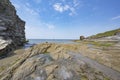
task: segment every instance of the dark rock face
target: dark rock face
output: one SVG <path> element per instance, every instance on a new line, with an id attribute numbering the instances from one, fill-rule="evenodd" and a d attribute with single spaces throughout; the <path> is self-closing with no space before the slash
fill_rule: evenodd
<path id="1" fill-rule="evenodd" d="M 84 40 L 86 38 L 84 36 L 80 36 L 80 40 Z"/>
<path id="2" fill-rule="evenodd" d="M 10 51 L 18 47 L 19 46 L 23 45 L 25 41 L 25 31 L 24 33 L 25 28 L 24 25 L 25 27 L 25 22 L 23 21 L 16 15 L 16 11 L 14 6 L 13 6 L 9 0 L 0 0 L 0 56 L 6 54 Z"/>

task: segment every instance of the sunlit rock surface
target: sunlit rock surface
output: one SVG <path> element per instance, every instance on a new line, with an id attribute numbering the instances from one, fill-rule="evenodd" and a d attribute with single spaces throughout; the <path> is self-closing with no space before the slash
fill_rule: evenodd
<path id="1" fill-rule="evenodd" d="M 106 76 L 101 73 L 102 72 L 97 71 L 89 66 L 88 64 L 84 62 L 72 55 L 68 54 L 69 52 L 69 51 L 65 49 L 61 46 L 59 44 L 55 44 L 47 43 L 49 44 L 44 43 L 42 44 L 36 45 L 26 50 L 24 54 L 20 56 L 16 62 L 6 70 L 1 73 L 0 74 L 0 80 L 89 80 L 102 80 L 106 79 Z"/>

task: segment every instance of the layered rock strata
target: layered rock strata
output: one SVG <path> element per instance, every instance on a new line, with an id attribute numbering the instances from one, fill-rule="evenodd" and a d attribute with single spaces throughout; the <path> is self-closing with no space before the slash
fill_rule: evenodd
<path id="1" fill-rule="evenodd" d="M 40 44 L 32 47 L 25 51 L 25 53 L 18 58 L 14 64 L 13 64 L 6 70 L 0 73 L 0 80 L 109 80 L 105 75 L 98 71 L 92 68 L 86 63 L 82 61 L 78 58 L 69 54 L 68 55 L 69 51 L 60 45 L 56 44 Z"/>
<path id="2" fill-rule="evenodd" d="M 8 54 L 8 52 L 9 52 L 18 47 L 19 46 L 23 45 L 25 41 L 25 31 L 24 33 L 25 28 L 24 25 L 25 27 L 25 22 L 20 19 L 16 13 L 15 7 L 13 6 L 9 0 L 0 0 L 0 56 Z"/>

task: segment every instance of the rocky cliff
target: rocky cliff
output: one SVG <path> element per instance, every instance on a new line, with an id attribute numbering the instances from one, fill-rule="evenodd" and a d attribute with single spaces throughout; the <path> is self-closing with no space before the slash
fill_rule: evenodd
<path id="1" fill-rule="evenodd" d="M 25 41 L 25 31 L 24 33 L 25 28 L 24 25 L 25 27 L 25 22 L 20 19 L 16 13 L 15 7 L 13 6 L 9 0 L 0 0 L 0 56 L 7 54 L 8 54 L 9 51 L 11 51 L 19 46 L 23 45 Z"/>

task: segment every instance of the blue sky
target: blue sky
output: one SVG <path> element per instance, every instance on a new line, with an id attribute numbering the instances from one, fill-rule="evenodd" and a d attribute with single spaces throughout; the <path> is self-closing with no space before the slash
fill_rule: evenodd
<path id="1" fill-rule="evenodd" d="M 97 33 L 106 31 L 114 29 L 120 28 L 120 0 L 11 0 L 12 3 L 15 7 L 17 11 L 17 13 L 20 17 L 20 18 L 26 22 L 26 27 L 25 25 L 26 31 L 26 37 L 30 39 L 30 38 L 49 39 L 79 39 L 80 34 L 81 35 L 88 36 L 93 35 Z"/>

